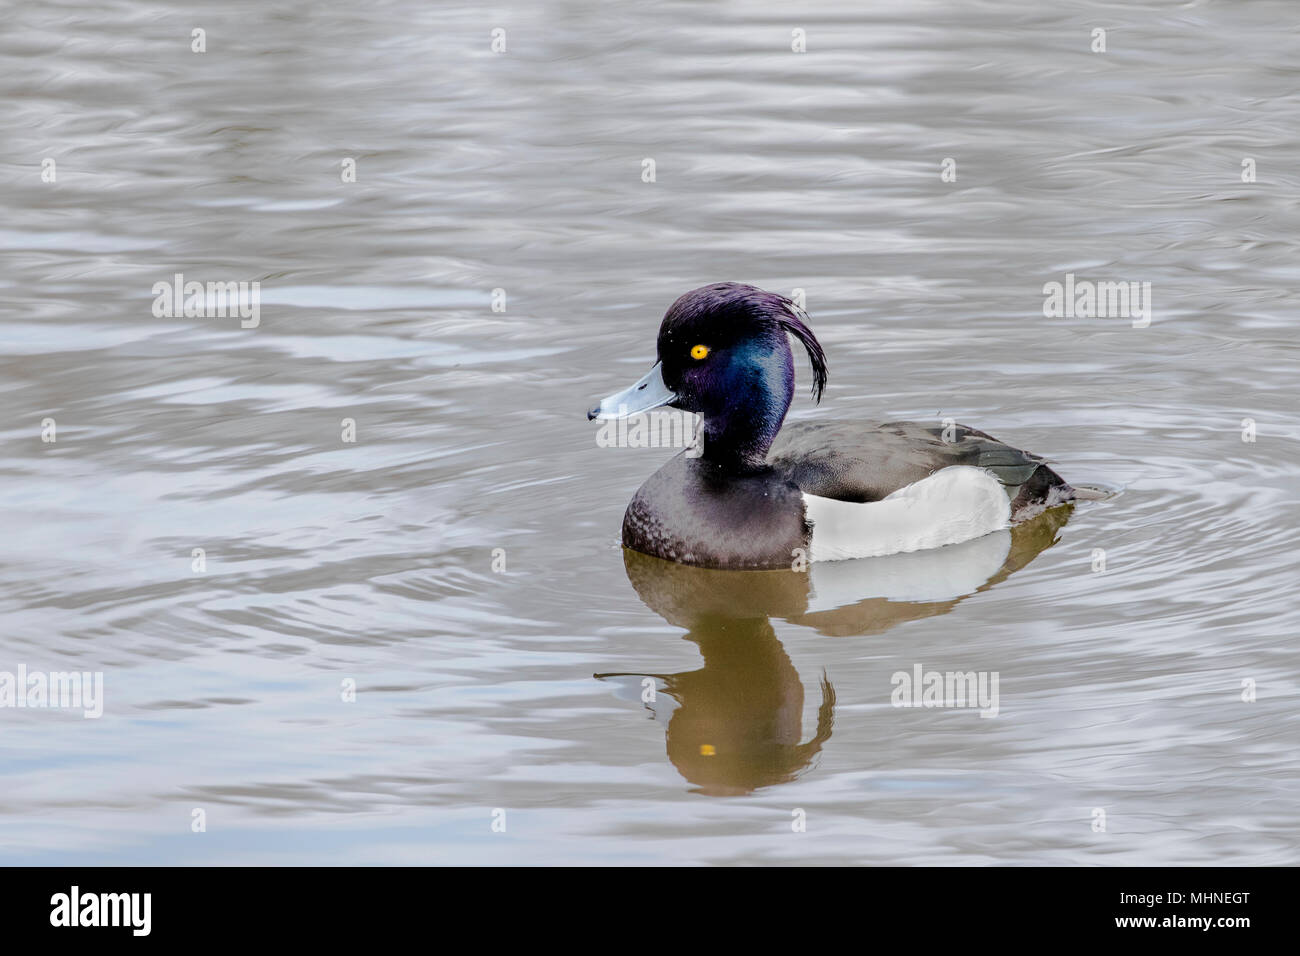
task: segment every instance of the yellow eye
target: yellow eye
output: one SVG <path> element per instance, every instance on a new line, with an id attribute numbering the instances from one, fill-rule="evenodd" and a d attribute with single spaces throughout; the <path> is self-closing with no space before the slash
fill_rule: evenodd
<path id="1" fill-rule="evenodd" d="M 709 353 L 709 348 L 702 344 L 697 344 L 692 348 L 690 353 L 692 357 L 697 360 L 703 360 Z"/>

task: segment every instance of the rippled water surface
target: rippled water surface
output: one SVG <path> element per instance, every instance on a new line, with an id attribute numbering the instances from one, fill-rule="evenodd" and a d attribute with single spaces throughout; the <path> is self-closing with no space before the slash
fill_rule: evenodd
<path id="1" fill-rule="evenodd" d="M 0 708 L 0 860 L 9 863 L 1300 863 L 1297 353 L 1300 79 L 1293 3 L 1053 4 L 996 2 L 892 4 L 423 4 L 12 4 L 0 35 L 3 480 L 0 670 L 103 672 L 105 714 Z M 832 372 L 821 409 L 808 402 L 805 366 L 791 418 L 957 419 L 1051 458 L 1065 477 L 1119 493 L 955 549 L 760 576 L 694 572 L 622 554 L 617 535 L 625 503 L 670 450 L 600 447 L 583 411 L 648 368 L 662 311 L 682 291 L 726 278 L 805 295 Z M 242 329 L 239 317 L 155 317 L 153 286 L 179 273 L 191 280 L 261 282 L 260 325 Z M 922 668 L 998 674 L 1000 712 L 891 707 L 892 674 Z M 1153 319 L 1044 317 L 1043 285 L 1066 277 L 1152 283 Z"/>

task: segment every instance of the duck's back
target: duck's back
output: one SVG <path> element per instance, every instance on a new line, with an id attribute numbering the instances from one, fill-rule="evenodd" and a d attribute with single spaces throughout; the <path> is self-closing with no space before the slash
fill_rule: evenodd
<path id="1" fill-rule="evenodd" d="M 874 502 L 950 466 L 966 465 L 985 469 L 997 477 L 1012 498 L 1012 521 L 1022 520 L 1048 507 L 1073 499 L 1073 489 L 1038 456 L 1006 444 L 981 431 L 960 425 L 947 426 L 905 421 L 880 424 L 845 421 L 788 423 L 777 437 L 767 458 L 774 469 L 806 493 L 849 502 Z"/>

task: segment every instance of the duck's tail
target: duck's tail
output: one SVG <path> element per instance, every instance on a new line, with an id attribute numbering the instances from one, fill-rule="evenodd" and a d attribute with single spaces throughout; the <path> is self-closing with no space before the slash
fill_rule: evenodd
<path id="1" fill-rule="evenodd" d="M 1019 487 L 1012 499 L 1011 506 L 1011 519 L 1013 523 L 1019 523 L 1035 516 L 1050 508 L 1081 498 L 1080 491 L 1068 483 L 1046 464 L 1040 464 L 1034 471 Z"/>

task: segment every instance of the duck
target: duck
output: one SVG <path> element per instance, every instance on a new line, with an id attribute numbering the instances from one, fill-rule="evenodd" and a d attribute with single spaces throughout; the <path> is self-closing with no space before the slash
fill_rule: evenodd
<path id="1" fill-rule="evenodd" d="M 827 360 L 805 310 L 785 296 L 734 281 L 699 287 L 677 298 L 662 318 L 656 342 L 657 362 L 639 381 L 588 409 L 588 420 L 624 419 L 664 406 L 700 416 L 696 439 L 642 483 L 625 510 L 620 537 L 624 548 L 675 563 L 724 570 L 805 570 L 809 563 L 875 557 L 944 547 L 998 532 L 1075 499 L 1076 491 L 1041 457 L 1002 442 L 981 430 L 951 422 L 816 420 L 783 424 L 795 393 L 794 339 L 805 349 L 812 369 L 812 399 L 820 405 L 829 378 Z"/>

